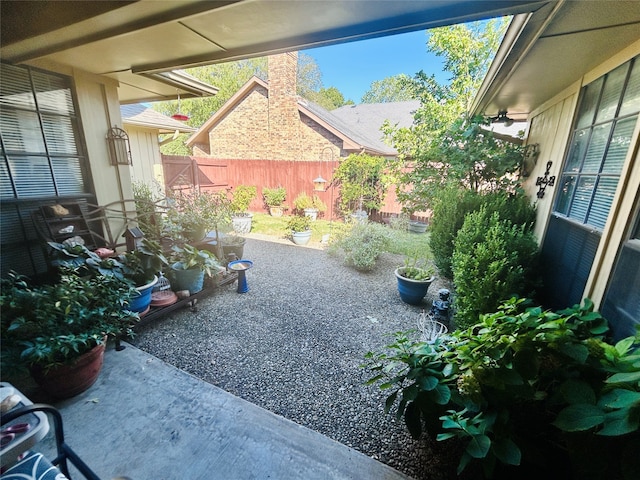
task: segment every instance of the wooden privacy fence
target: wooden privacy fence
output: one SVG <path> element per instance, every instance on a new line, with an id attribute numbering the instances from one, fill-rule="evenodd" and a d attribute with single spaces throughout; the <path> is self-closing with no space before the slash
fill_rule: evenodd
<path id="1" fill-rule="evenodd" d="M 250 204 L 250 210 L 256 212 L 267 211 L 262 198 L 262 189 L 283 186 L 287 193 L 285 204 L 292 211 L 293 201 L 299 193 L 304 192 L 310 195 L 316 194 L 328 207 L 324 214 L 325 218 L 337 218 L 339 210 L 337 206 L 340 188 L 331 184 L 334 169 L 339 165 L 339 161 L 310 161 L 219 159 L 204 157 L 171 156 L 163 155 L 162 160 L 165 181 L 167 190 L 185 190 L 198 189 L 206 191 L 213 191 L 240 185 L 256 185 L 258 192 L 257 198 Z M 376 221 L 386 221 L 389 217 L 401 213 L 401 205 L 396 201 L 395 186 L 391 186 L 385 198 L 384 206 L 376 217 Z M 327 182 L 325 191 L 314 191 L 313 179 L 323 177 Z M 421 215 L 411 217 L 420 220 L 429 220 L 425 216 Z"/>

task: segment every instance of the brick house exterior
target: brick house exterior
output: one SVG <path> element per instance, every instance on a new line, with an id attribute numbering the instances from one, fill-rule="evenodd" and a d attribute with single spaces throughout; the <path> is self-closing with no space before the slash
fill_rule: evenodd
<path id="1" fill-rule="evenodd" d="M 193 148 L 193 155 L 225 159 L 312 161 L 343 158 L 352 153 L 365 152 L 374 155 L 393 157 L 398 153 L 392 148 L 382 145 L 378 139 L 367 138 L 372 135 L 367 132 L 360 132 L 323 108 L 298 96 L 296 92 L 297 51 L 268 57 L 268 83 L 254 76 L 230 99 L 187 141 L 187 145 Z"/>

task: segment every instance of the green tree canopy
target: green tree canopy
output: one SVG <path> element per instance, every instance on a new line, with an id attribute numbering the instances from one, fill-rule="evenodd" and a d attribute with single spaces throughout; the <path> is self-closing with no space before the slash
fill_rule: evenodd
<path id="1" fill-rule="evenodd" d="M 355 103 L 351 100 L 346 100 L 341 92 L 335 87 L 331 87 L 327 88 L 321 88 L 316 92 L 310 92 L 305 98 L 314 102 L 321 106 L 327 110 L 330 111 L 345 105 L 352 105 Z"/>
<path id="2" fill-rule="evenodd" d="M 398 75 L 387 77 L 382 80 L 372 82 L 368 91 L 362 96 L 361 103 L 380 103 L 406 101 L 418 98 L 413 90 L 413 83 L 411 77 L 405 74 L 398 74 Z"/>
<path id="3" fill-rule="evenodd" d="M 444 71 L 451 75 L 447 84 L 438 83 L 434 75 L 428 75 L 421 71 L 412 80 L 412 88 L 422 103 L 414 116 L 414 126 L 407 128 L 396 128 L 388 124 L 382 127 L 403 159 L 410 160 L 412 169 L 402 176 L 398 197 L 412 211 L 428 208 L 435 193 L 446 183 L 455 183 L 464 188 L 475 190 L 482 188 L 504 188 L 509 179 L 514 180 L 507 175 L 516 171 L 520 153 L 517 146 L 495 139 L 491 133 L 480 127 L 485 123 L 483 118 L 472 118 L 469 112 L 474 98 L 498 47 L 507 25 L 505 18 L 481 22 L 476 22 L 438 28 L 429 32 L 426 50 L 444 58 Z"/>

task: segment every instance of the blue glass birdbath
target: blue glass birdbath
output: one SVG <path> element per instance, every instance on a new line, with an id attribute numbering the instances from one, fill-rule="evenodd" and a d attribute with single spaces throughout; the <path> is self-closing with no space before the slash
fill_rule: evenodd
<path id="1" fill-rule="evenodd" d="M 246 278 L 245 271 L 253 267 L 253 262 L 249 260 L 238 260 L 229 262 L 227 268 L 232 271 L 236 271 L 238 274 L 238 282 L 237 293 L 245 293 L 249 290 Z"/>

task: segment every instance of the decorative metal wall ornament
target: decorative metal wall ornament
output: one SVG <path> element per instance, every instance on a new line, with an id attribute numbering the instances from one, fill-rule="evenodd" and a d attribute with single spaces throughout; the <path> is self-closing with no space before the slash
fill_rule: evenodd
<path id="1" fill-rule="evenodd" d="M 532 172 L 537 162 L 538 157 L 540 152 L 538 142 L 533 144 L 529 144 L 524 147 L 522 164 L 521 165 L 521 174 L 523 178 L 528 178 Z"/>
<path id="2" fill-rule="evenodd" d="M 543 177 L 537 177 L 536 186 L 539 186 L 539 190 L 537 193 L 537 198 L 543 198 L 544 196 L 545 190 L 547 186 L 554 186 L 556 178 L 556 176 L 549 176 L 550 170 L 552 165 L 551 161 L 547 162 L 545 173 Z"/>
<path id="3" fill-rule="evenodd" d="M 107 138 L 110 160 L 111 165 L 132 165 L 131 152 L 128 134 L 122 129 L 115 126 L 108 131 L 106 138 Z"/>

